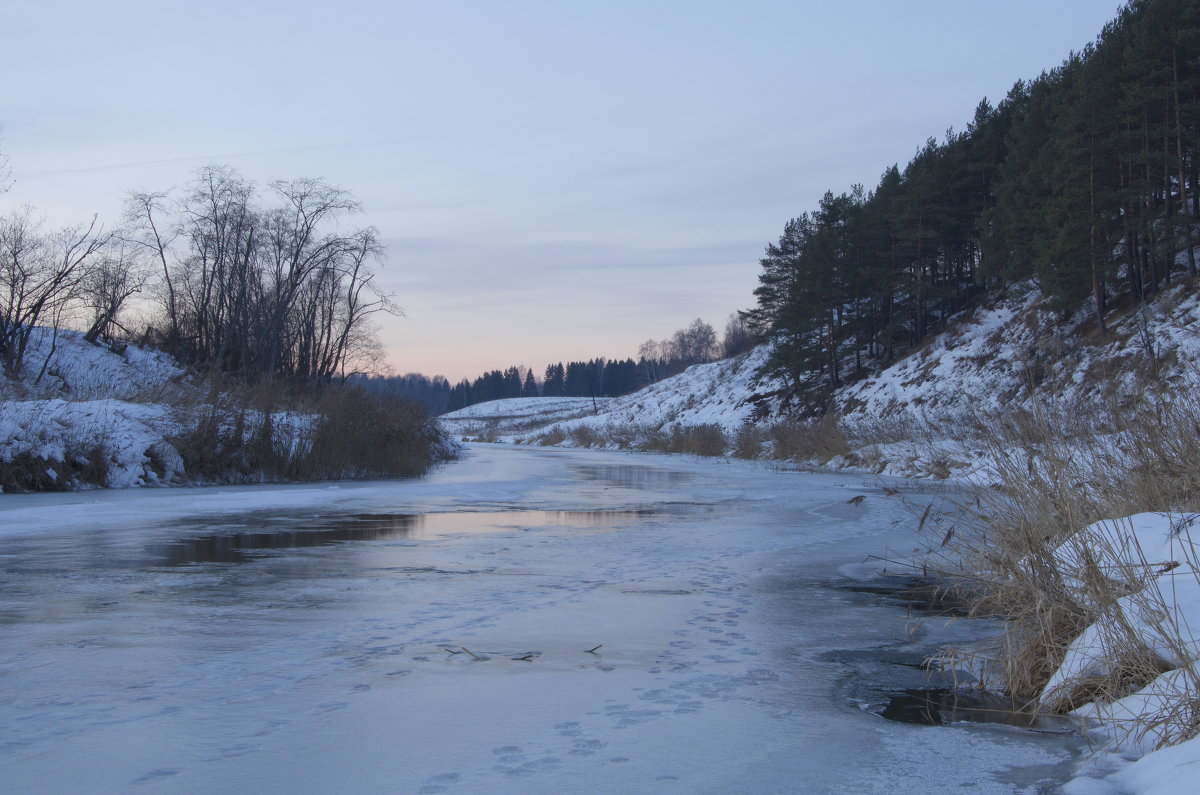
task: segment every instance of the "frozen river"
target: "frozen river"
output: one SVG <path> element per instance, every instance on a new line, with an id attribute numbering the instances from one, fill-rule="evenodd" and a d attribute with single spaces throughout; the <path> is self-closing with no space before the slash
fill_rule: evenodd
<path id="1" fill-rule="evenodd" d="M 1048 791 L 1069 775 L 1078 753 L 1069 737 L 1002 727 L 924 726 L 887 721 L 864 707 L 878 705 L 878 689 L 921 680 L 914 663 L 937 640 L 981 631 L 970 622 L 914 621 L 899 604 L 854 589 L 881 569 L 869 556 L 899 557 L 912 549 L 912 514 L 869 478 L 779 472 L 755 463 L 613 453 L 475 446 L 459 461 L 422 480 L 383 483 L 0 496 L 0 792 L 434 792 L 888 793 Z"/>

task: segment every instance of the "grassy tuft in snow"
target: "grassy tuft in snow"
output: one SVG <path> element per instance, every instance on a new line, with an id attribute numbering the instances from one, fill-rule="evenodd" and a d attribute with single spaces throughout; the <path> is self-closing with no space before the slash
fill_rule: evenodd
<path id="1" fill-rule="evenodd" d="M 975 613 L 1003 617 L 1006 631 L 986 647 L 948 652 L 956 663 L 970 662 L 988 688 L 1002 689 L 1034 709 L 1059 713 L 1077 710 L 1108 725 L 1111 734 L 1136 741 L 1153 736 L 1153 745 L 1187 740 L 1199 732 L 1200 685 L 1194 666 L 1200 651 L 1190 627 L 1200 630 L 1200 574 L 1190 536 L 1193 511 L 1200 511 L 1200 397 L 1180 395 L 1171 400 L 1147 400 L 1140 408 L 1100 411 L 1090 414 L 1042 409 L 974 421 L 963 428 L 972 446 L 985 450 L 984 478 L 952 512 L 921 519 L 933 538 L 929 566 L 953 577 L 973 602 Z M 1125 700 L 1137 696 L 1138 711 Z"/>

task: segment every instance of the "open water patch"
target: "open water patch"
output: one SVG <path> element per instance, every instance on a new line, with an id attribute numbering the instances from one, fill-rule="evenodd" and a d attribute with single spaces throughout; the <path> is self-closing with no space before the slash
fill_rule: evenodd
<path id="1" fill-rule="evenodd" d="M 927 726 L 970 725 L 1017 728 L 1045 733 L 1075 733 L 1075 724 L 1069 717 L 1036 713 L 1002 693 L 981 690 L 972 686 L 973 680 L 968 672 L 941 669 L 927 663 L 927 651 L 912 649 L 834 650 L 821 656 L 823 660 L 849 669 L 840 686 L 848 702 L 860 709 L 890 721 Z"/>
<path id="2" fill-rule="evenodd" d="M 947 581 L 925 576 L 881 575 L 868 580 L 840 581 L 833 583 L 832 587 L 841 591 L 874 596 L 903 606 L 910 611 L 935 616 L 946 616 L 965 617 L 970 613 L 967 604 Z"/>
<path id="3" fill-rule="evenodd" d="M 993 724 L 1054 733 L 1074 733 L 1074 724 L 1068 717 L 1040 714 L 1024 708 L 1003 694 L 958 689 L 951 687 L 929 687 L 882 693 L 883 700 L 871 710 L 887 720 L 921 725 L 976 724 Z"/>
<path id="4" fill-rule="evenodd" d="M 944 668 L 928 659 L 947 641 L 935 632 L 923 642 L 886 648 L 830 651 L 821 657 L 851 671 L 842 680 L 841 689 L 848 701 L 863 710 L 890 721 L 927 726 L 958 725 L 1013 728 L 1042 733 L 1073 734 L 1077 730 L 1071 718 L 1037 713 L 1004 694 L 973 687 L 975 679 L 969 671 Z M 881 575 L 867 580 L 839 581 L 829 584 L 836 590 L 872 597 L 904 607 L 912 617 L 943 617 L 961 619 L 969 614 L 965 603 L 945 581 L 923 576 Z"/>

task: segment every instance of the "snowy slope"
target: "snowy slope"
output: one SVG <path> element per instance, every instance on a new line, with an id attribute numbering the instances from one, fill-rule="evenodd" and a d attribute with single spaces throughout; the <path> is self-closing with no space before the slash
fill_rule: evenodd
<path id="1" fill-rule="evenodd" d="M 1080 794 L 1123 792 L 1154 793 L 1191 793 L 1197 790 L 1193 771 L 1200 767 L 1200 737 L 1168 746 L 1195 731 L 1194 705 L 1199 681 L 1195 665 L 1200 658 L 1200 570 L 1190 529 L 1197 519 L 1195 515 L 1145 513 L 1118 520 L 1106 520 L 1087 527 L 1075 542 L 1057 553 L 1064 572 L 1081 572 L 1091 558 L 1107 571 L 1126 573 L 1129 593 L 1075 639 L 1041 696 L 1042 703 L 1053 708 L 1055 701 L 1094 690 L 1096 677 L 1108 676 L 1134 648 L 1142 649 L 1161 662 L 1166 671 L 1141 688 L 1110 703 L 1096 698 L 1072 711 L 1099 745 L 1117 751 L 1095 757 L 1090 767 L 1066 788 L 1068 792 Z"/>
<path id="2" fill-rule="evenodd" d="M 655 383 L 638 392 L 614 399 L 601 414 L 560 425 L 587 424 L 595 427 L 618 426 L 636 426 L 659 430 L 676 423 L 687 426 L 714 424 L 727 431 L 734 431 L 751 418 L 757 408 L 752 399 L 758 391 L 754 385 L 756 372 L 766 360 L 767 348 L 760 347 L 750 353 L 730 359 L 692 366 L 679 375 Z"/>
<path id="3" fill-rule="evenodd" d="M 0 379 L 0 489 L 33 489 L 122 488 L 187 482 L 183 459 L 171 441 L 211 413 L 212 409 L 170 355 L 129 345 L 109 346 L 88 344 L 80 332 L 35 328 L 20 380 Z M 311 418 L 281 412 L 272 416 L 276 443 L 293 448 L 311 426 Z"/>
<path id="4" fill-rule="evenodd" d="M 1188 388 L 1196 379 L 1196 368 L 1200 363 L 1200 301 L 1181 285 L 1166 292 L 1142 309 L 1133 308 L 1109 317 L 1109 333 L 1104 339 L 1087 330 L 1090 314 L 1085 311 L 1067 323 L 1043 306 L 1042 296 L 1034 289 L 1015 290 L 1008 298 L 959 316 L 947 332 L 937 336 L 918 352 L 899 361 L 878 374 L 840 389 L 834 401 L 843 419 L 849 423 L 910 413 L 952 417 L 972 412 L 985 414 L 1029 406 L 1032 401 L 1056 401 L 1071 405 L 1120 405 L 1150 390 Z"/>
<path id="5" fill-rule="evenodd" d="M 749 353 L 727 360 L 693 366 L 680 374 L 653 384 L 635 393 L 617 398 L 599 399 L 595 407 L 591 398 L 519 398 L 483 403 L 444 415 L 440 419 L 448 430 L 457 434 L 477 435 L 486 432 L 491 440 L 525 443 L 555 431 L 567 432 L 579 428 L 591 428 L 602 434 L 619 429 L 663 430 L 677 424 L 682 426 L 717 425 L 730 434 L 751 419 L 760 405 L 759 394 L 780 388 L 778 384 L 756 385 L 755 375 L 769 352 L 763 346 Z"/>
<path id="6" fill-rule="evenodd" d="M 1163 293 L 1145 307 L 1118 308 L 1110 313 L 1108 334 L 1097 336 L 1086 312 L 1067 320 L 1045 308 L 1042 296 L 1033 287 L 1013 288 L 1008 296 L 953 318 L 947 331 L 886 368 L 835 391 L 831 408 L 856 448 L 853 455 L 823 463 L 835 467 L 856 467 L 901 476 L 965 476 L 980 472 L 985 463 L 980 452 L 958 440 L 930 437 L 938 433 L 955 435 L 976 418 L 1052 404 L 1061 410 L 1101 417 L 1149 394 L 1169 397 L 1200 382 L 1200 301 L 1182 284 Z M 777 394 L 783 384 L 754 376 L 769 354 L 765 345 L 741 357 L 694 367 L 633 394 L 603 402 L 595 412 L 588 399 L 516 399 L 479 404 L 443 417 L 451 432 L 498 441 L 576 446 L 578 430 L 591 430 L 594 444 L 618 446 L 605 441 L 617 436 L 707 425 L 717 426 L 730 438 L 746 423 L 785 419 Z"/>
<path id="7" fill-rule="evenodd" d="M 613 398 L 547 397 L 515 398 L 484 402 L 442 415 L 438 421 L 451 433 L 459 436 L 508 438 L 534 428 L 541 428 L 561 420 L 571 419 L 596 412 L 597 407 L 606 407 L 612 402 Z"/>
<path id="8" fill-rule="evenodd" d="M 177 390 L 184 373 L 169 355 L 128 345 L 116 349 L 87 343 L 80 332 L 36 328 L 32 334 L 20 380 L 0 379 L 0 468 L 25 473 L 32 471 L 46 487 L 74 487 L 101 486 L 115 488 L 171 482 L 183 470 L 179 454 L 164 440 L 181 429 L 171 410 L 159 401 Z"/>
<path id="9" fill-rule="evenodd" d="M 0 378 L 0 397 L 9 398 L 19 397 L 65 398 L 73 400 L 112 399 L 122 400 L 159 394 L 183 376 L 183 371 L 168 354 L 131 345 L 114 348 L 86 343 L 81 332 L 35 328 L 32 333 L 21 378 L 18 384 Z"/>

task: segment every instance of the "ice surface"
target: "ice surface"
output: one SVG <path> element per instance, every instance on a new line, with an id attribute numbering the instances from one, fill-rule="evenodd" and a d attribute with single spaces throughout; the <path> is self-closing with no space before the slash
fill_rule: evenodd
<path id="1" fill-rule="evenodd" d="M 0 501 L 0 752 L 3 789 L 16 792 L 766 792 L 1029 792 L 1069 776 L 1076 752 L 1063 737 L 1016 731 L 890 723 L 856 706 L 853 682 L 882 668 L 865 662 L 879 655 L 913 655 L 971 623 L 911 622 L 898 605 L 832 585 L 869 578 L 912 547 L 911 516 L 872 479 L 779 471 L 751 462 L 477 445 L 463 459 L 422 480 L 383 483 L 10 495 Z M 237 548 L 232 560 L 192 551 Z"/>

